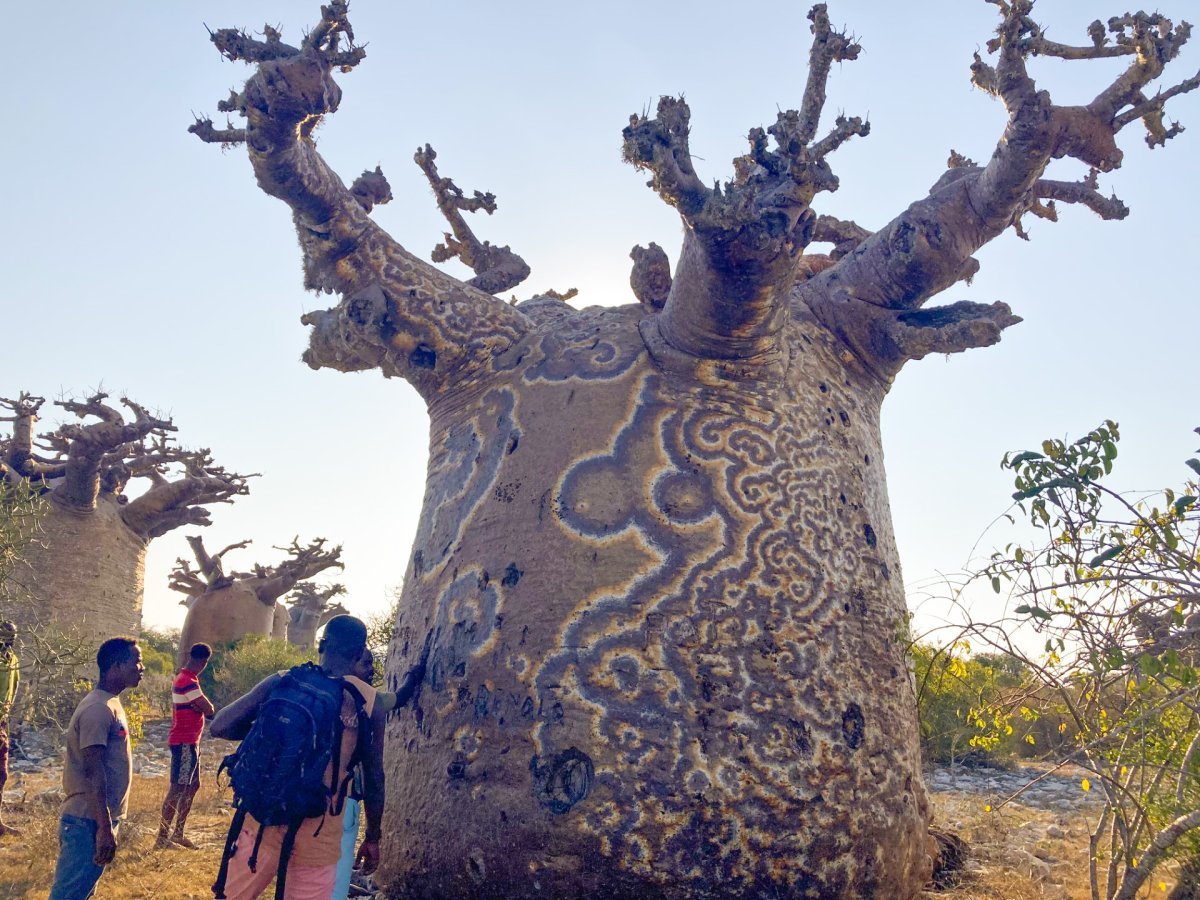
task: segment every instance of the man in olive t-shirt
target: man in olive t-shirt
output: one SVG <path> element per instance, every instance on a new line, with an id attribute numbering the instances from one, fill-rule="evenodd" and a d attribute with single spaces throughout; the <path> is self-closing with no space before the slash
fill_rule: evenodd
<path id="1" fill-rule="evenodd" d="M 134 638 L 118 637 L 104 642 L 96 654 L 100 677 L 96 687 L 78 705 L 69 724 L 63 779 L 64 800 L 59 827 L 60 851 L 50 900 L 88 900 L 106 866 L 114 857 L 120 820 L 126 813 L 132 772 L 131 749 L 126 716 L 118 695 L 125 689 L 139 685 L 142 675 L 141 651 Z"/>

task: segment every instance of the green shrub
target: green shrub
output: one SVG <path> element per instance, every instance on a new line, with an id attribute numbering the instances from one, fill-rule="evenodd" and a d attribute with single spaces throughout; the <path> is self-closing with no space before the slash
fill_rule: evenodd
<path id="1" fill-rule="evenodd" d="M 971 656 L 968 642 L 960 641 L 945 647 L 916 643 L 911 649 L 918 700 L 919 722 L 923 756 L 926 762 L 953 764 L 968 754 L 999 759 L 1013 755 L 1021 738 L 1011 720 L 998 718 L 995 713 L 1002 698 L 1023 680 L 1020 668 L 989 655 Z"/>
<path id="2" fill-rule="evenodd" d="M 272 673 L 288 669 L 307 661 L 315 661 L 314 651 L 301 649 L 283 640 L 275 640 L 259 635 L 250 635 L 231 645 L 214 649 L 213 661 L 201 676 L 202 687 L 217 708 L 221 708 L 249 691 L 260 681 Z"/>
<path id="3" fill-rule="evenodd" d="M 155 629 L 143 629 L 139 635 L 139 641 L 143 654 L 143 663 L 148 671 L 167 672 L 173 675 L 176 670 L 175 660 L 178 656 L 179 630 L 173 630 L 163 631 Z M 150 660 L 154 660 L 153 667 Z"/>

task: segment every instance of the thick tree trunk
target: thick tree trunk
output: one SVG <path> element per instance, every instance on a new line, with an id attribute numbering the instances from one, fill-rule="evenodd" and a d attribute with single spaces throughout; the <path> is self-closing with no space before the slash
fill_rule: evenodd
<path id="1" fill-rule="evenodd" d="M 693 169 L 687 103 L 667 96 L 623 130 L 623 155 L 682 216 L 687 236 L 673 283 L 664 259 L 636 251 L 632 287 L 643 306 L 573 311 L 547 294 L 513 308 L 490 293 L 510 289 L 528 269 L 508 250 L 477 241 L 459 213 L 496 206 L 490 194 L 467 195 L 437 172 L 431 147 L 416 155 L 452 228 L 435 261 L 458 255 L 477 275 L 465 284 L 419 261 L 368 217 L 392 193 L 378 168 L 347 187 L 316 151 L 312 133 L 343 96 L 333 76 L 362 62 L 344 0 L 332 0 L 297 48 L 267 27 L 262 40 L 229 28 L 211 35 L 222 55 L 258 66 L 244 88 L 218 105 L 245 118 L 244 129 L 200 119 L 190 129 L 209 143 L 246 143 L 259 186 L 292 208 L 309 288 L 343 295 L 335 309 L 309 312 L 308 365 L 350 371 L 374 368 L 409 381 L 429 404 L 432 439 L 426 499 L 387 666 L 394 687 L 428 647 L 428 667 L 414 712 L 390 723 L 383 884 L 404 897 L 915 897 L 931 875 L 933 850 L 918 757 L 916 711 L 902 642 L 905 606 L 882 469 L 878 412 L 889 381 L 909 359 L 991 345 L 1018 319 L 1004 303 L 920 307 L 977 269 L 971 254 L 1029 213 L 1054 218 L 1050 201 L 1083 204 L 1107 219 L 1124 216 L 1124 205 L 1099 193 L 1096 174 L 1120 166 L 1115 133 L 1141 119 L 1154 146 L 1181 132 L 1162 118 L 1167 99 L 1200 86 L 1193 77 L 1150 96 L 1149 88 L 1190 37 L 1190 26 L 1139 12 L 1091 27 L 1083 48 L 1050 42 L 1030 18 L 1031 0 L 1000 4 L 1001 27 L 971 68 L 973 84 L 1002 99 L 1010 120 L 986 166 L 951 153 L 953 171 L 877 233 L 814 212 L 813 197 L 838 186 L 826 157 L 869 123 L 842 115 L 820 136 L 827 74 L 862 48 L 832 27 L 824 3 L 812 6 L 809 78 L 799 110 L 780 110 L 773 126 L 752 129 L 731 181 L 709 187 Z M 1129 67 L 1087 107 L 1056 106 L 1025 71 L 1027 56 L 1075 59 L 1130 57 Z M 1070 156 L 1091 168 L 1080 182 L 1044 181 L 1047 163 Z M 803 256 L 812 241 L 835 245 L 829 257 Z"/>
<path id="2" fill-rule="evenodd" d="M 46 623 L 52 622 L 67 630 L 74 630 L 97 644 L 114 635 L 135 634 L 140 630 L 147 540 L 130 529 L 121 518 L 121 508 L 111 495 L 100 495 L 95 509 L 79 510 L 51 501 L 41 522 L 42 532 L 24 554 L 28 566 L 21 578 L 27 581 L 32 603 L 18 607 L 24 614 Z"/>
<path id="3" fill-rule="evenodd" d="M 921 780 L 913 697 L 902 642 L 905 606 L 881 459 L 878 412 L 886 386 L 848 363 L 844 348 L 806 317 L 788 327 L 783 378 L 758 379 L 744 367 L 652 360 L 638 328 L 642 308 L 586 310 L 531 336 L 509 353 L 509 377 L 431 404 L 431 461 L 424 510 L 402 597 L 388 671 L 393 681 L 410 666 L 433 631 L 429 669 L 415 712 L 392 721 L 387 748 L 388 804 L 382 879 L 402 896 L 550 897 L 762 896 L 911 897 L 930 876 L 927 799 Z"/>
<path id="4" fill-rule="evenodd" d="M 289 620 L 287 608 L 283 604 L 276 602 L 272 611 L 272 623 L 270 635 L 272 639 L 279 640 L 286 640 Z"/>
<path id="5" fill-rule="evenodd" d="M 229 586 L 206 592 L 196 597 L 189 607 L 180 638 L 181 663 L 194 643 L 203 642 L 215 647 L 221 647 L 253 633 L 269 637 L 275 635 L 276 603 L 264 604 L 251 587 L 244 583 L 236 582 Z"/>

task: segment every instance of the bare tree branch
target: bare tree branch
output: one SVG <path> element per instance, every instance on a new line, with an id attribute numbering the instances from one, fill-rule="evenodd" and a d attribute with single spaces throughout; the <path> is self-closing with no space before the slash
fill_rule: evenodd
<path id="1" fill-rule="evenodd" d="M 844 33 L 834 32 L 830 25 L 826 4 L 822 3 L 814 6 L 808 14 L 814 39 L 810 52 L 808 81 L 805 90 L 799 117 L 798 138 L 803 143 L 811 142 L 816 133 L 826 99 L 826 87 L 832 63 L 857 59 L 862 48 Z"/>
<path id="2" fill-rule="evenodd" d="M 243 89 L 220 104 L 220 109 L 245 115 L 245 128 L 222 132 L 203 124 L 193 128 L 199 136 L 223 142 L 244 139 L 259 185 L 267 193 L 284 201 L 291 209 L 303 252 L 306 288 L 343 294 L 344 302 L 336 308 L 307 314 L 302 320 L 313 327 L 305 360 L 310 366 L 352 370 L 378 366 L 386 375 L 407 378 L 428 400 L 450 384 L 485 366 L 490 358 L 518 341 L 530 329 L 528 320 L 505 302 L 451 277 L 408 253 L 369 218 L 369 209 L 383 199 L 382 183 L 360 180 L 349 190 L 317 152 L 311 136 L 323 116 L 337 110 L 342 93 L 332 76 L 335 71 L 350 72 L 366 55 L 355 42 L 345 3 L 338 0 L 322 7 L 321 20 L 298 48 L 284 43 L 276 30 L 267 27 L 261 40 L 231 28 L 212 33 L 213 41 L 225 58 L 247 61 L 257 67 Z"/>
<path id="3" fill-rule="evenodd" d="M 209 513 L 204 507 L 217 503 L 232 503 L 234 497 L 249 493 L 248 478 L 257 477 L 257 473 L 245 476 L 230 472 L 215 464 L 208 449 L 188 451 L 171 444 L 165 435 L 158 435 L 148 444 L 142 443 L 127 464 L 131 476 L 151 479 L 152 487 L 122 509 L 122 518 L 131 529 L 140 534 L 154 537 L 185 524 L 210 525 Z M 177 469 L 182 469 L 182 475 L 167 477 Z"/>
<path id="4" fill-rule="evenodd" d="M 82 418 L 97 417 L 101 422 L 86 425 L 68 424 L 58 429 L 57 439 L 65 444 L 66 462 L 65 481 L 52 493 L 55 500 L 79 509 L 94 509 L 101 487 L 102 465 L 110 452 L 122 455 L 118 450 L 155 432 L 176 431 L 175 425 L 168 419 L 159 419 L 126 397 L 121 402 L 134 413 L 134 420 L 128 423 L 115 408 L 104 403 L 108 395 L 101 392 L 93 395 L 85 401 L 58 401 L 58 405 Z"/>
<path id="5" fill-rule="evenodd" d="M 1097 169 L 1092 169 L 1086 178 L 1078 182 L 1068 182 L 1040 179 L 1035 183 L 1033 191 L 1036 198 L 1060 202 L 1084 205 L 1104 220 L 1120 220 L 1128 216 L 1129 208 L 1114 195 L 1105 198 L 1097 189 Z M 1045 218 L 1057 220 L 1056 214 L 1047 215 L 1036 213 Z M 1031 211 L 1037 212 L 1032 206 Z"/>
<path id="6" fill-rule="evenodd" d="M 221 129 L 216 128 L 211 118 L 197 118 L 193 124 L 188 128 L 188 132 L 194 134 L 203 142 L 219 144 L 225 149 L 244 143 L 246 139 L 246 130 L 242 128 L 235 128 L 230 121 L 225 128 Z"/>
<path id="7" fill-rule="evenodd" d="M 253 577 L 249 581 L 259 600 L 265 604 L 272 605 L 280 597 L 292 590 L 296 584 L 332 567 L 344 568 L 344 564 L 340 561 L 341 545 L 325 550 L 326 538 L 316 538 L 306 546 L 299 545 L 298 538 L 294 538 L 290 546 L 275 548 L 288 552 L 289 558 L 274 566 L 255 565 Z"/>
<path id="8" fill-rule="evenodd" d="M 898 320 L 884 329 L 890 340 L 879 342 L 879 317 L 869 310 L 850 312 L 857 304 L 913 310 L 977 269 L 973 252 L 1011 226 L 1023 237 L 1027 237 L 1020 218 L 1026 213 L 1054 220 L 1058 202 L 1080 204 L 1106 219 L 1123 218 L 1128 210 L 1118 199 L 1101 195 L 1096 188 L 1097 173 L 1117 168 L 1123 159 L 1114 135 L 1134 118 L 1143 118 L 1158 144 L 1179 130 L 1162 128 L 1161 113 L 1165 101 L 1200 84 L 1192 78 L 1147 100 L 1143 88 L 1160 75 L 1190 35 L 1190 25 L 1175 26 L 1159 14 L 1138 13 L 1109 20 L 1107 31 L 1116 36 L 1111 47 L 1103 25 L 1093 22 L 1088 32 L 1092 47 L 1072 47 L 1049 41 L 1031 17 L 1031 0 L 994 0 L 1002 18 L 996 37 L 988 43 L 988 52 L 997 55 L 992 65 L 977 54 L 970 71 L 973 84 L 1003 102 L 1010 116 L 1007 127 L 987 165 L 981 167 L 953 152 L 949 170 L 929 193 L 882 229 L 859 240 L 839 264 L 796 286 L 793 298 L 842 335 L 861 327 L 864 333 L 848 339 L 857 353 L 883 352 L 883 357 L 863 360 L 869 368 L 888 379 L 904 361 L 890 354 L 905 347 L 915 353 L 989 343 L 1017 318 L 998 308 L 980 318 L 973 313 L 943 330 L 913 334 Z M 1131 65 L 1087 106 L 1058 106 L 1034 83 L 1025 66 L 1028 58 L 1037 54 L 1075 60 L 1129 57 Z M 1089 175 L 1077 183 L 1041 178 L 1049 161 L 1067 156 L 1089 165 Z"/>
<path id="9" fill-rule="evenodd" d="M 858 117 L 838 116 L 827 136 L 814 141 L 825 102 L 825 88 L 832 62 L 855 59 L 861 48 L 844 34 L 832 31 L 824 4 L 817 4 L 809 14 L 813 36 L 808 79 L 800 110 L 781 110 L 772 126 L 749 131 L 749 153 L 734 160 L 735 179 L 709 187 L 702 183 L 692 164 L 688 137 L 690 110 L 682 98 L 662 97 L 655 117 L 633 115 L 623 133 L 625 161 L 651 173 L 650 186 L 679 212 L 687 226 L 683 250 L 662 312 L 650 322 L 660 337 L 647 339 L 698 358 L 739 360 L 754 365 L 775 365 L 779 358 L 779 334 L 788 314 L 788 293 L 798 279 L 810 276 L 815 266 L 801 264 L 804 247 L 811 241 L 816 218 L 810 207 L 816 193 L 836 190 L 839 184 L 825 158 L 851 137 L 869 134 L 869 123 Z"/>
<path id="10" fill-rule="evenodd" d="M 452 233 L 445 234 L 443 242 L 433 249 L 432 258 L 436 263 L 457 257 L 477 274 L 466 284 L 491 294 L 497 294 L 511 289 L 526 279 L 531 271 L 524 260 L 507 246 L 497 247 L 486 241 L 480 243 L 460 213 L 482 210 L 491 215 L 497 209 L 494 194 L 475 191 L 473 197 L 467 198 L 453 180 L 439 175 L 436 165 L 436 152 L 427 144 L 414 153 L 414 160 L 424 173 L 432 188 L 439 209 L 450 225 Z"/>
<path id="11" fill-rule="evenodd" d="M 223 557 L 232 550 L 245 548 L 252 543 L 249 539 L 229 545 L 215 554 L 209 554 L 204 546 L 203 538 L 199 535 L 189 535 L 186 539 L 193 551 L 198 567 L 194 571 L 185 559 L 177 559 L 175 567 L 170 574 L 169 588 L 194 596 L 199 593 L 221 589 L 233 583 L 237 573 L 226 574 L 224 570 Z"/>
<path id="12" fill-rule="evenodd" d="M 22 391 L 16 399 L 0 398 L 0 407 L 10 410 L 13 415 L 0 417 L 0 421 L 13 421 L 12 436 L 0 442 L 0 459 L 14 475 L 31 481 L 58 478 L 65 474 L 66 464 L 59 459 L 46 459 L 34 453 L 34 431 L 38 418 L 38 413 L 45 399 Z"/>
<path id="13" fill-rule="evenodd" d="M 814 225 L 812 239 L 813 243 L 833 243 L 834 249 L 829 256 L 836 261 L 852 251 L 873 233 L 851 221 L 843 221 L 828 215 L 819 215 Z"/>

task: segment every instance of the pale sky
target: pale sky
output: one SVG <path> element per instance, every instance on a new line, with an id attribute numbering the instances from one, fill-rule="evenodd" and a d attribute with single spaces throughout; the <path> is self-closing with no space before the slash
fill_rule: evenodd
<path id="1" fill-rule="evenodd" d="M 315 0 L 47 4 L 10 65 L 0 249 L 4 280 L 0 396 L 26 390 L 52 398 L 102 387 L 173 415 L 184 445 L 211 447 L 219 464 L 264 474 L 235 505 L 217 507 L 204 537 L 210 549 L 250 537 L 255 546 L 231 559 L 239 568 L 279 558 L 270 546 L 321 535 L 345 545 L 347 606 L 360 614 L 380 610 L 403 577 L 423 493 L 428 419 L 412 388 L 372 373 L 313 372 L 298 361 L 307 340 L 300 313 L 336 302 L 303 292 L 298 250 L 287 207 L 259 192 L 243 153 L 205 145 L 186 132 L 191 112 L 208 113 L 249 70 L 221 60 L 203 27 L 276 25 L 293 44 L 319 14 Z M 321 151 L 346 180 L 381 164 L 396 198 L 374 216 L 411 251 L 427 255 L 445 227 L 411 152 L 430 141 L 442 171 L 465 189 L 495 192 L 500 210 L 471 222 L 480 238 L 514 247 L 534 270 L 517 295 L 578 287 L 577 305 L 628 303 L 629 248 L 656 240 L 673 258 L 681 241 L 678 218 L 620 158 L 620 128 L 664 93 L 685 93 L 692 110 L 692 148 L 703 176 L 727 178 L 749 129 L 800 103 L 807 71 L 808 5 L 767 1 L 740 9 L 711 2 L 452 2 L 421 4 L 357 0 L 350 17 L 368 58 L 341 82 L 343 106 L 319 131 Z M 1029 219 L 1030 244 L 1009 232 L 980 252 L 981 275 L 934 302 L 1006 300 L 1024 320 L 995 347 L 909 364 L 884 407 L 884 442 L 895 524 L 906 581 L 915 593 L 938 572 L 961 569 L 984 528 L 1007 507 L 1011 486 L 997 463 L 1006 449 L 1031 447 L 1047 436 L 1078 436 L 1109 416 L 1123 427 L 1120 484 L 1143 489 L 1178 483 L 1195 445 L 1199 258 L 1193 234 L 1200 146 L 1200 92 L 1175 99 L 1167 111 L 1191 130 L 1151 153 L 1137 124 L 1122 132 L 1125 166 L 1100 180 L 1133 210 L 1125 222 L 1101 222 L 1083 209 L 1063 208 L 1059 224 Z M 969 85 L 968 67 L 999 19 L 992 5 L 971 0 L 831 0 L 830 17 L 859 36 L 864 54 L 832 70 L 827 114 L 869 115 L 871 135 L 844 147 L 830 160 L 843 188 L 818 198 L 817 209 L 878 229 L 938 179 L 951 148 L 985 161 L 1003 127 L 1003 109 Z M 175 557 L 187 554 L 183 528 L 153 542 L 147 563 L 145 623 L 178 628 L 185 613 L 165 581 Z M 1085 102 L 1112 79 L 1116 64 L 1042 62 L 1033 71 L 1058 102 Z M 1089 22 L 1125 11 L 1096 2 L 1043 0 L 1035 14 L 1054 40 L 1084 44 Z M 1200 52 L 1190 45 L 1167 73 L 1171 84 L 1197 72 Z M 1192 0 L 1163 0 L 1166 15 L 1192 11 Z M 1073 163 L 1056 173 L 1072 180 L 1085 172 Z M 988 535 L 979 553 L 1007 538 Z"/>

